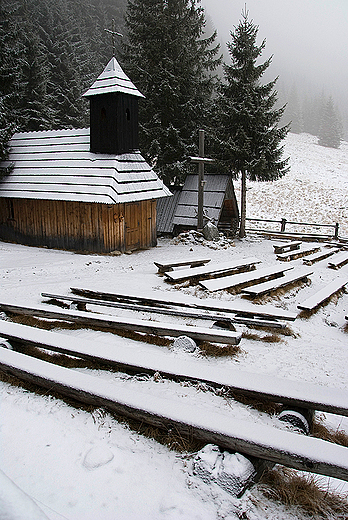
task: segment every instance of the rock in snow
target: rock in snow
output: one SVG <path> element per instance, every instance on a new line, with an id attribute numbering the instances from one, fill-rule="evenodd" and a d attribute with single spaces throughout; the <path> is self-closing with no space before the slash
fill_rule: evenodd
<path id="1" fill-rule="evenodd" d="M 201 478 L 208 484 L 215 483 L 229 493 L 238 497 L 244 491 L 248 484 L 252 480 L 256 473 L 255 469 L 251 461 L 239 453 L 230 453 L 226 451 L 221 452 L 218 446 L 209 444 L 197 453 L 193 463 L 193 473 Z"/>
<path id="2" fill-rule="evenodd" d="M 83 466 L 88 469 L 95 469 L 101 466 L 103 466 L 110 462 L 114 458 L 114 454 L 106 447 L 99 446 L 90 449 L 86 454 L 83 461 Z"/>

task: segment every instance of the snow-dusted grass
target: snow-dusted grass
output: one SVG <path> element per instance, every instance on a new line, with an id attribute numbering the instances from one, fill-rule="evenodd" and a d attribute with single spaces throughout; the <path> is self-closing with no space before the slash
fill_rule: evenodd
<path id="1" fill-rule="evenodd" d="M 265 498 L 255 487 L 238 500 L 214 484 L 208 485 L 192 474 L 190 457 L 169 449 L 161 440 L 146 436 L 101 409 L 91 410 L 76 408 L 47 393 L 36 394 L 7 382 L 0 382 L 0 469 L 29 496 L 33 498 L 50 520 L 213 520 L 245 518 L 250 520 L 283 519 L 303 519 L 305 514 L 296 506 L 286 506 Z M 255 255 L 264 265 L 278 265 L 271 241 L 251 236 L 242 241 L 236 239 L 235 246 L 212 247 L 189 240 L 183 242 L 160 238 L 157 248 L 119 257 L 75 254 L 70 252 L 28 247 L 0 242 L 0 300 L 18 304 L 33 305 L 41 303 L 41 292 L 66 293 L 70 287 L 80 287 L 164 298 L 207 299 L 207 293 L 198 286 L 168 284 L 163 276 L 159 276 L 154 261 L 167 262 L 194 257 L 209 257 L 216 263 Z M 240 345 L 241 349 L 232 356 L 214 357 L 198 351 L 192 354 L 173 350 L 171 343 L 158 345 L 139 341 L 133 337 L 120 337 L 111 333 L 80 329 L 60 331 L 74 338 L 87 339 L 112 350 L 115 345 L 143 356 L 160 352 L 183 362 L 202 358 L 215 367 L 224 366 L 295 381 L 307 381 L 326 387 L 348 389 L 348 332 L 345 317 L 348 313 L 348 295 L 344 292 L 309 317 L 300 317 L 288 324 L 287 333 L 255 330 L 237 326 L 244 335 Z M 291 153 L 291 172 L 283 179 L 272 184 L 250 183 L 248 193 L 248 216 L 324 223 L 340 222 L 341 235 L 348 235 L 347 214 L 348 188 L 348 145 L 344 142 L 338 151 L 319 147 L 311 136 L 289 134 L 286 143 L 286 153 Z M 75 366 L 71 369 L 94 375 L 128 391 L 140 392 L 150 400 L 157 396 L 180 403 L 192 403 L 205 414 L 216 412 L 228 417 L 249 421 L 251 429 L 263 424 L 282 429 L 286 428 L 275 416 L 234 400 L 223 392 L 213 392 L 204 386 L 183 384 L 159 377 L 139 376 Z M 340 274 L 348 275 L 348 265 L 335 272 L 327 267 L 328 259 L 314 264 L 310 284 L 298 284 L 260 300 L 292 312 L 298 312 L 297 304 Z M 320 413 L 317 418 L 327 427 L 348 433 L 348 419 Z M 214 301 L 229 300 L 244 301 L 241 296 L 219 291 L 210 296 Z M 343 493 L 348 491 L 347 483 L 323 478 L 324 485 Z M 12 515 L 12 520 L 25 520 L 24 499 L 17 501 L 18 509 Z M 161 317 L 161 321 L 189 323 L 193 320 Z M 0 519 L 6 504 L 6 496 L 0 495 Z M 113 310 L 122 317 L 130 311 Z M 145 318 L 158 319 L 146 313 L 140 313 Z M 303 265 L 300 258 L 293 265 Z M 273 335 L 278 341 L 268 341 Z"/>
<path id="2" fill-rule="evenodd" d="M 284 158 L 289 157 L 290 172 L 279 180 L 271 183 L 251 182 L 247 183 L 247 217 L 279 220 L 283 218 L 293 222 L 301 222 L 317 224 L 340 224 L 340 236 L 348 237 L 348 142 L 342 142 L 339 149 L 327 148 L 317 145 L 317 138 L 308 134 L 289 134 L 284 142 Z M 293 226 L 288 225 L 285 230 L 313 232 L 312 228 Z M 240 200 L 240 184 L 238 180 L 234 183 L 238 200 Z M 318 228 L 317 233 L 334 233 L 331 228 Z M 280 225 L 268 224 L 271 229 L 280 229 Z M 247 226 L 255 228 L 255 223 L 250 222 Z"/>

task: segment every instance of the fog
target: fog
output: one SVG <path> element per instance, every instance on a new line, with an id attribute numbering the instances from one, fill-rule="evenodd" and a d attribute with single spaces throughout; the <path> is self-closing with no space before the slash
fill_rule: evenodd
<path id="1" fill-rule="evenodd" d="M 266 46 L 262 56 L 262 62 L 273 54 L 273 59 L 268 71 L 269 79 L 279 76 L 277 87 L 286 85 L 288 89 L 295 85 L 300 93 L 324 92 L 326 96 L 332 96 L 343 119 L 348 121 L 348 0 L 247 0 L 202 0 L 202 5 L 218 32 L 218 41 L 224 45 L 231 40 L 230 33 L 238 23 L 245 5 L 249 13 L 249 18 L 259 27 L 258 45 L 266 38 Z"/>

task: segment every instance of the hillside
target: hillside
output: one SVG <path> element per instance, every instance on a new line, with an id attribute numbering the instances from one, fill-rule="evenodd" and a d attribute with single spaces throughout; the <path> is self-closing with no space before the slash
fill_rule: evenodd
<path id="1" fill-rule="evenodd" d="M 325 224 L 331 224 L 340 223 L 340 236 L 348 236 L 348 143 L 343 141 L 339 149 L 325 148 L 317 144 L 317 138 L 308 134 L 293 134 L 289 133 L 285 141 L 284 150 L 284 157 L 290 157 L 289 165 L 291 169 L 282 179 L 271 183 L 252 182 L 248 183 L 247 206 L 247 217 L 279 220 L 285 218 L 290 221 Z M 235 187 L 238 198 L 239 194 L 239 183 L 235 180 Z"/>

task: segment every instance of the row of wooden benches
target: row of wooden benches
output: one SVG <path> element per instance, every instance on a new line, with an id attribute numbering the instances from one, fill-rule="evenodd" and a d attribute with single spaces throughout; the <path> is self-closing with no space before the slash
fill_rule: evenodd
<path id="1" fill-rule="evenodd" d="M 328 264 L 329 268 L 338 269 L 347 263 L 348 263 L 348 251 L 342 251 L 341 248 L 335 247 L 330 247 L 323 251 L 322 251 L 320 245 L 314 244 L 303 246 L 301 241 L 294 241 L 281 244 L 274 244 L 273 246 L 277 259 L 285 261 L 289 261 L 303 257 L 303 263 L 310 265 L 334 255 L 334 258 L 331 258 Z"/>
<path id="2" fill-rule="evenodd" d="M 42 386 L 49 391 L 53 388 L 62 394 L 82 402 L 104 407 L 112 411 L 160 428 L 173 428 L 182 435 L 189 435 L 208 443 L 213 443 L 230 450 L 302 470 L 348 480 L 348 448 L 294 432 L 263 425 L 257 425 L 215 412 L 206 413 L 199 406 L 171 401 L 154 395 L 149 399 L 141 393 L 123 389 L 121 393 L 115 383 L 111 384 L 99 378 L 41 360 L 16 351 L 0 347 L 0 371 L 7 373 Z M 287 381 L 255 374 L 244 374 L 237 370 L 214 368 L 209 364 L 196 361 L 182 363 L 169 355 L 147 355 L 140 360 L 136 352 L 131 352 L 116 344 L 112 350 L 100 344 L 95 349 L 95 343 L 58 333 L 50 332 L 0 320 L 0 335 L 16 345 L 20 344 L 36 346 L 59 353 L 126 368 L 137 372 L 160 373 L 167 377 L 177 379 L 201 381 L 213 386 L 224 386 L 237 393 L 282 403 L 290 408 L 300 406 L 301 410 L 321 410 L 348 416 L 347 395 L 344 391 L 316 386 L 310 384 Z"/>
<path id="3" fill-rule="evenodd" d="M 196 260 L 193 268 L 165 271 L 166 267 L 163 263 L 161 268 L 169 280 L 173 282 L 181 282 L 189 279 L 213 277 L 199 282 L 200 286 L 209 291 L 213 292 L 225 289 L 239 288 L 240 292 L 252 297 L 259 296 L 289 285 L 295 282 L 307 279 L 314 272 L 307 267 L 297 268 L 290 264 L 278 266 L 274 266 L 256 269 L 256 265 L 261 261 L 254 257 L 246 258 L 218 264 L 208 264 L 209 260 L 202 260 L 200 266 L 196 266 L 198 261 Z M 348 275 L 345 274 L 334 279 L 328 284 L 313 294 L 303 302 L 298 304 L 298 308 L 302 310 L 312 310 L 344 287 L 348 282 Z M 337 267 L 343 260 L 348 259 L 348 251 L 343 251 L 332 264 Z M 242 269 L 247 269 L 247 272 L 236 272 Z M 171 264 L 170 268 L 174 270 L 175 264 Z M 234 271 L 236 274 L 228 274 Z"/>

